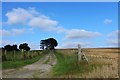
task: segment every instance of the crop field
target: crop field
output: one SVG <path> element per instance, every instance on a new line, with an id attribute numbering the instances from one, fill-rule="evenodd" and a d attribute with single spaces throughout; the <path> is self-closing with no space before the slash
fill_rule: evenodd
<path id="1" fill-rule="evenodd" d="M 78 61 L 77 56 L 78 49 L 58 49 L 53 52 L 52 52 L 51 58 L 47 53 L 51 53 L 49 52 L 36 50 L 36 51 L 25 52 L 27 56 L 26 59 L 27 60 L 22 60 L 21 54 L 20 52 L 16 52 L 15 59 L 11 56 L 12 54 L 12 52 L 8 52 L 6 58 L 7 56 L 7 61 L 5 61 L 2 63 L 3 71 L 3 77 L 8 78 L 19 78 L 17 77 L 26 78 L 119 78 L 118 71 L 119 70 L 120 70 L 118 66 L 118 54 L 119 52 L 117 48 L 84 48 L 83 51 L 86 55 L 88 59 L 88 64 L 85 60 L 81 61 Z M 29 58 L 29 53 L 31 53 L 31 56 L 34 58 Z M 9 71 L 10 68 L 14 69 L 13 71 Z M 45 52 L 46 54 L 44 55 Z M 54 56 L 52 56 L 53 55 L 54 53 Z M 50 65 L 53 64 L 55 65 Z M 18 68 L 20 69 L 15 69 Z M 33 73 L 28 73 L 31 72 Z"/>
<path id="2" fill-rule="evenodd" d="M 61 49 L 56 51 L 59 52 L 60 55 L 56 55 L 57 57 L 58 58 L 63 57 L 60 59 L 58 59 L 58 63 L 53 70 L 53 74 L 58 77 L 67 78 L 116 78 L 120 77 L 118 75 L 118 53 L 119 53 L 117 48 L 84 48 L 86 49 L 82 49 L 86 55 L 88 59 L 89 63 L 88 64 L 84 61 L 82 61 L 78 63 L 76 61 L 77 58 L 76 57 L 77 49 Z M 66 67 L 68 68 L 65 68 Z"/>

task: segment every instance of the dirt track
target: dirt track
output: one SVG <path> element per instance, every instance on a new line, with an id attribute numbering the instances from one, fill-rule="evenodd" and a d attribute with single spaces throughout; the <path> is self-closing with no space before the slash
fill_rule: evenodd
<path id="1" fill-rule="evenodd" d="M 51 54 L 45 56 L 45 57 L 42 58 L 38 61 L 37 62 L 30 65 L 28 65 L 18 69 L 13 69 L 3 70 L 3 72 L 2 73 L 4 74 L 2 74 L 3 78 L 50 78 L 51 77 L 50 73 L 51 69 L 53 66 L 54 65 L 56 64 L 57 60 L 54 54 L 53 53 L 49 53 Z"/>

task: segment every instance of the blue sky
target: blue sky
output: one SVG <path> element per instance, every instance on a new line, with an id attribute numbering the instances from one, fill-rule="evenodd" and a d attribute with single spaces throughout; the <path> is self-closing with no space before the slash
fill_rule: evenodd
<path id="1" fill-rule="evenodd" d="M 11 3 L 13 2 L 6 3 L 8 2 L 3 2 L 2 5 L 2 24 L 3 22 L 2 29 L 0 30 L 2 33 L 2 40 L 0 44 L 3 46 L 7 44 L 17 44 L 19 45 L 20 43 L 27 42 L 32 49 L 39 49 L 39 46 L 40 40 L 45 39 L 52 37 L 56 39 L 58 43 L 59 44 L 57 48 L 72 48 L 77 47 L 78 43 L 82 45 L 82 47 L 116 47 L 118 43 L 117 34 L 119 33 L 118 26 L 118 3 L 116 2 L 66 2 L 67 3 L 59 2 L 32 2 L 17 2 Z"/>

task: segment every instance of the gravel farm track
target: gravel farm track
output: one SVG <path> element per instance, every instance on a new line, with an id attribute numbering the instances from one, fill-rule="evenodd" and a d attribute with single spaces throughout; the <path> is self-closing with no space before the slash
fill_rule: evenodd
<path id="1" fill-rule="evenodd" d="M 2 70 L 2 77 L 5 78 L 50 78 L 51 77 L 50 73 L 52 69 L 51 68 L 56 64 L 57 60 L 54 54 L 52 53 L 49 54 L 51 55 L 47 55 L 43 57 L 38 61 L 32 64 L 25 66 L 21 68 L 15 69 L 10 69 Z"/>

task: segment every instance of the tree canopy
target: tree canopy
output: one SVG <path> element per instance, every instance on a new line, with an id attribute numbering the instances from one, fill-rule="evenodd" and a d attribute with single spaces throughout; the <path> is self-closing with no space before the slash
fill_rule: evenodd
<path id="1" fill-rule="evenodd" d="M 49 39 L 41 40 L 40 43 L 40 48 L 44 50 L 44 49 L 49 50 L 51 50 L 55 49 L 55 48 L 58 44 L 56 40 L 53 38 L 47 38 Z"/>
<path id="2" fill-rule="evenodd" d="M 8 44 L 9 45 L 4 46 L 4 48 L 5 50 L 10 51 L 16 50 L 17 52 L 18 48 L 17 50 L 17 45 L 12 45 L 12 46 Z"/>
<path id="3" fill-rule="evenodd" d="M 20 50 L 23 49 L 27 51 L 31 50 L 30 49 L 30 48 L 27 43 L 22 43 L 24 44 L 20 44 L 19 47 Z"/>

